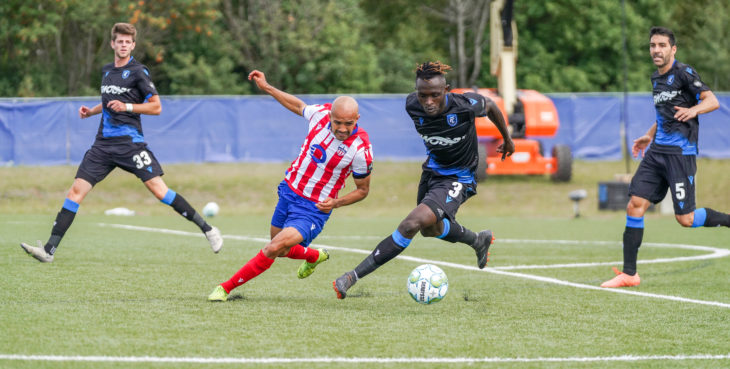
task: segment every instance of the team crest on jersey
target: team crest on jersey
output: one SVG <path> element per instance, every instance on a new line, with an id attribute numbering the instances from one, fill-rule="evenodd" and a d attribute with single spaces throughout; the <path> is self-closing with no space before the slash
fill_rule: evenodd
<path id="1" fill-rule="evenodd" d="M 343 144 L 340 144 L 337 149 L 336 154 L 338 156 L 343 156 L 346 154 L 347 150 L 347 146 Z"/>
<path id="2" fill-rule="evenodd" d="M 130 73 L 130 71 L 128 70 L 124 70 L 122 73 L 122 78 L 125 79 L 129 77 Z"/>
<path id="3" fill-rule="evenodd" d="M 320 144 L 316 144 L 311 146 L 310 153 L 311 158 L 312 157 L 313 161 L 319 164 L 324 163 L 327 159 L 327 155 L 326 150 L 319 145 Z"/>
<path id="4" fill-rule="evenodd" d="M 446 116 L 447 122 L 451 127 L 455 126 L 458 122 L 457 115 L 455 114 L 449 114 Z"/>
<path id="5" fill-rule="evenodd" d="M 670 75 L 669 75 L 667 79 L 667 83 L 668 85 L 672 85 L 674 80 L 674 75 L 672 74 Z"/>

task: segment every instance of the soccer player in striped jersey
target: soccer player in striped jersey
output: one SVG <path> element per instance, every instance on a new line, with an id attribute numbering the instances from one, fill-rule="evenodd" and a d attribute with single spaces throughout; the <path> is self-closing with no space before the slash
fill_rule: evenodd
<path id="1" fill-rule="evenodd" d="M 159 115 L 161 111 L 161 102 L 155 87 L 150 78 L 148 69 L 131 56 L 136 44 L 136 28 L 128 23 L 117 23 L 112 27 L 110 44 L 114 52 L 114 62 L 106 65 L 102 68 L 101 103 L 91 108 L 82 105 L 78 110 L 81 120 L 97 114 L 102 114 L 98 131 L 94 144 L 86 153 L 79 167 L 74 181 L 52 227 L 50 238 L 44 246 L 35 247 L 21 242 L 21 247 L 29 254 L 41 262 L 52 262 L 59 243 L 72 223 L 81 203 L 89 192 L 113 170 L 118 167 L 137 176 L 155 197 L 198 226 L 205 235 L 212 249 L 216 253 L 221 249 L 223 242 L 220 231 L 216 227 L 210 226 L 182 196 L 169 188 L 162 179 L 163 172 L 161 166 L 144 140 L 140 114 Z"/>
<path id="2" fill-rule="evenodd" d="M 501 112 L 493 101 L 477 93 L 449 94 L 445 76 L 450 67 L 439 62 L 426 62 L 416 68 L 416 92 L 411 93 L 406 100 L 406 110 L 413 121 L 416 130 L 422 138 L 428 154 L 426 161 L 422 165 L 423 170 L 417 194 L 417 207 L 400 223 L 395 231 L 379 243 L 373 251 L 355 269 L 345 273 L 333 282 L 333 287 L 339 299 L 345 298 L 347 290 L 358 280 L 366 276 L 401 253 L 419 232 L 425 237 L 436 237 L 452 243 L 462 243 L 471 247 L 477 255 L 477 264 L 480 269 L 486 267 L 488 251 L 493 239 L 492 231 L 486 230 L 476 233 L 457 223 L 455 217 L 460 205 L 476 193 L 475 171 L 478 164 L 478 143 L 474 117 L 487 115 L 498 128 L 504 141 L 496 150 L 503 154 L 502 159 L 514 153 L 514 147 Z"/>
<path id="3" fill-rule="evenodd" d="M 272 218 L 270 230 L 271 240 L 251 259 L 227 281 L 217 285 L 207 299 L 211 301 L 226 301 L 231 291 L 267 270 L 278 257 L 304 260 L 298 270 L 298 278 L 305 278 L 312 274 L 316 266 L 330 257 L 325 249 L 314 249 L 307 247 L 321 231 L 334 208 L 349 205 L 364 199 L 369 193 L 370 175 L 372 168 L 372 148 L 366 131 L 357 124 L 360 117 L 356 100 L 348 96 L 337 97 L 332 104 L 308 105 L 298 98 L 274 87 L 267 82 L 263 72 L 254 69 L 249 75 L 249 79 L 255 82 L 259 89 L 272 96 L 283 106 L 297 115 L 303 116 L 308 123 L 308 132 L 298 156 L 292 162 L 286 172 L 285 178 L 278 187 L 279 199 Z M 337 195 L 345 185 L 345 179 L 352 174 L 356 188 L 342 197 Z"/>

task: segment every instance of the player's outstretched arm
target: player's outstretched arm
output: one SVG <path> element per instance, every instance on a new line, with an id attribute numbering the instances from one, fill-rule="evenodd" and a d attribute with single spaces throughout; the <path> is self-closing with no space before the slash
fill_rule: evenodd
<path id="1" fill-rule="evenodd" d="M 306 105 L 303 101 L 295 96 L 280 90 L 274 87 L 267 82 L 264 73 L 255 69 L 249 74 L 248 79 L 256 83 L 258 88 L 275 98 L 279 103 L 292 112 L 301 116 Z"/>
<path id="2" fill-rule="evenodd" d="M 159 115 L 161 112 L 161 103 L 159 95 L 153 95 L 144 103 L 138 104 L 124 103 L 118 100 L 114 100 L 110 101 L 107 105 L 108 108 L 116 112 L 123 112 L 123 111 L 149 115 Z"/>
<path id="3" fill-rule="evenodd" d="M 632 155 L 636 158 L 640 153 L 643 157 L 646 149 L 653 139 L 657 128 L 657 123 L 655 122 L 650 128 L 645 135 L 638 138 L 633 141 L 632 150 Z"/>
<path id="4" fill-rule="evenodd" d="M 354 178 L 356 189 L 342 197 L 337 199 L 328 198 L 325 200 L 316 204 L 316 206 L 321 212 L 329 213 L 332 209 L 352 204 L 362 200 L 362 199 L 366 198 L 369 192 L 370 176 L 367 177 L 358 179 L 359 178 Z"/>
<path id="5" fill-rule="evenodd" d="M 496 150 L 497 152 L 502 153 L 502 161 L 508 156 L 511 156 L 515 150 L 514 144 L 511 138 L 501 111 L 491 99 L 486 99 L 486 109 L 488 118 L 495 124 L 503 138 L 503 143 L 498 146 Z"/>
<path id="6" fill-rule="evenodd" d="M 102 105 L 101 104 L 97 104 L 97 105 L 91 108 L 89 108 L 83 105 L 79 108 L 78 112 L 81 119 L 87 118 L 97 114 L 101 113 L 102 109 Z"/>

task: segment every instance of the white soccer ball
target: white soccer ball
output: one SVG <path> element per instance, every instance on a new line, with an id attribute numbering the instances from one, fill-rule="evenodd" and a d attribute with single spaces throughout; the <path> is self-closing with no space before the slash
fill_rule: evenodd
<path id="1" fill-rule="evenodd" d="M 203 207 L 202 211 L 203 215 L 207 217 L 213 217 L 217 215 L 220 209 L 218 204 L 215 202 L 209 202 Z"/>
<path id="2" fill-rule="evenodd" d="M 426 304 L 431 304 L 442 300 L 446 295 L 448 288 L 448 280 L 444 271 L 435 265 L 429 264 L 424 264 L 414 269 L 408 277 L 408 291 L 412 298 L 419 303 Z"/>

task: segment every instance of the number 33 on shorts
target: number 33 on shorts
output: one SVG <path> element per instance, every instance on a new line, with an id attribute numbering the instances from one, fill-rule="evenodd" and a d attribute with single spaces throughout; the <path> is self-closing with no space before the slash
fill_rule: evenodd
<path id="1" fill-rule="evenodd" d="M 147 152 L 148 151 L 142 151 L 138 154 L 133 156 L 132 158 L 135 163 L 137 169 L 140 169 L 147 165 L 151 164 L 152 160 L 150 156 Z"/>

